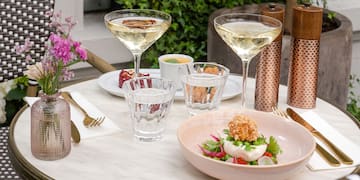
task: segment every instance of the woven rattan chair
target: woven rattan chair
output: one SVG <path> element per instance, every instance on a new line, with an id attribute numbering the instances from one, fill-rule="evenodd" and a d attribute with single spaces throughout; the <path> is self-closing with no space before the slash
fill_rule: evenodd
<path id="1" fill-rule="evenodd" d="M 32 64 L 41 60 L 45 50 L 44 43 L 49 36 L 51 30 L 49 26 L 50 19 L 44 15 L 48 11 L 53 10 L 54 4 L 54 0 L 1 0 L 0 3 L 0 83 L 23 75 L 23 72 L 28 64 Z M 0 127 L 0 179 L 21 179 L 21 177 L 15 170 L 8 155 L 8 139 L 9 127 Z M 35 59 L 31 62 L 26 62 L 24 57 L 16 54 L 14 48 L 16 44 L 22 44 L 26 38 L 30 38 L 34 45 L 31 51 L 31 56 Z"/>

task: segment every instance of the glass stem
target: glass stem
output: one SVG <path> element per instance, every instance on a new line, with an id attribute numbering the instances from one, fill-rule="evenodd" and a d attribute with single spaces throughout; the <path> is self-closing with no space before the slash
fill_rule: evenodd
<path id="1" fill-rule="evenodd" d="M 246 108 L 246 92 L 247 80 L 248 74 L 249 62 L 246 58 L 245 60 L 242 60 L 242 71 L 243 77 L 242 92 L 241 107 L 242 109 Z"/>
<path id="2" fill-rule="evenodd" d="M 135 77 L 137 77 L 139 73 L 141 59 L 141 55 L 143 54 L 139 53 L 133 53 L 134 59 L 134 63 Z"/>

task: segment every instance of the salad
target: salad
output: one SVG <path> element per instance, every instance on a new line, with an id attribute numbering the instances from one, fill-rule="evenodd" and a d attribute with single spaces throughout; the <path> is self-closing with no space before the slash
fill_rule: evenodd
<path id="1" fill-rule="evenodd" d="M 277 157 L 282 151 L 276 139 L 271 135 L 268 139 L 262 135 L 258 133 L 257 126 L 255 121 L 244 115 L 236 115 L 228 124 L 228 129 L 225 129 L 217 135 L 209 135 L 213 138 L 206 141 L 199 146 L 203 154 L 208 157 L 218 160 L 237 164 L 252 165 L 272 165 L 278 163 Z"/>

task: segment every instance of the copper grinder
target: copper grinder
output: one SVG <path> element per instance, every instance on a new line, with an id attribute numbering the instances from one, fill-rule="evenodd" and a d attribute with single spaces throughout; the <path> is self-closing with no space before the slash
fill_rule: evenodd
<path id="1" fill-rule="evenodd" d="M 262 111 L 272 111 L 272 108 L 277 106 L 278 100 L 278 95 L 280 75 L 281 54 L 282 44 L 282 33 L 280 33 L 278 37 L 269 45 L 262 50 L 259 60 L 256 67 L 256 78 L 255 101 L 255 109 Z M 261 14 L 268 16 L 277 19 L 283 23 L 284 19 L 284 7 L 273 3 L 271 3 L 261 9 Z"/>
<path id="2" fill-rule="evenodd" d="M 320 40 L 320 36 L 322 31 L 322 22 L 323 12 L 321 8 L 315 7 L 310 4 L 306 4 L 304 5 L 293 7 L 293 23 L 292 28 L 291 51 L 290 65 L 288 83 L 288 88 L 287 103 L 291 106 L 307 109 L 314 108 L 316 104 L 318 72 Z"/>

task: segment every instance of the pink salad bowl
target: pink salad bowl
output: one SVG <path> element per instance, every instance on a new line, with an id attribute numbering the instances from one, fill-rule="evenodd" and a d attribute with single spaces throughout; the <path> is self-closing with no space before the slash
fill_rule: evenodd
<path id="1" fill-rule="evenodd" d="M 178 129 L 177 134 L 182 150 L 184 156 L 194 167 L 210 176 L 220 179 L 286 179 L 291 177 L 305 167 L 315 149 L 316 144 L 313 136 L 305 128 L 293 121 L 268 113 L 251 110 L 229 110 L 225 111 L 215 111 L 201 114 L 191 117 L 182 123 Z M 198 146 L 208 139 L 211 139 L 210 134 L 216 134 L 226 128 L 228 122 L 237 113 L 242 113 L 247 115 L 256 121 L 260 133 L 264 135 L 268 139 L 271 135 L 276 138 L 283 152 L 278 157 L 279 163 L 275 165 L 259 166 L 242 165 L 219 161 L 204 156 Z"/>

